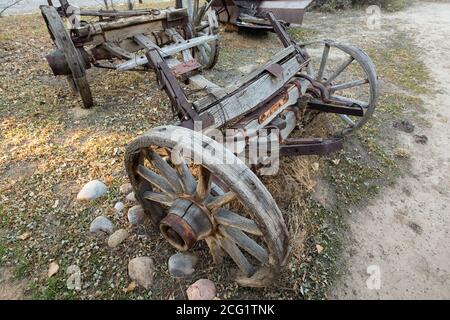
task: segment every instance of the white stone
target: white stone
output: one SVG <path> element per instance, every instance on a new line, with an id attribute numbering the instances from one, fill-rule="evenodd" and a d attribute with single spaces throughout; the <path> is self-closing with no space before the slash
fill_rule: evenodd
<path id="1" fill-rule="evenodd" d="M 107 186 L 102 182 L 98 180 L 92 180 L 83 186 L 83 187 L 80 191 L 77 196 L 77 200 L 93 200 L 98 198 L 104 195 L 107 191 Z"/>
<path id="2" fill-rule="evenodd" d="M 144 211 L 142 207 L 139 205 L 135 205 L 128 210 L 128 215 L 127 213 L 128 221 L 133 225 L 137 225 L 142 224 L 145 220 L 146 216 Z"/>
<path id="3" fill-rule="evenodd" d="M 119 191 L 120 193 L 126 195 L 124 194 L 128 194 L 132 192 L 133 190 L 132 185 L 129 183 L 125 183 L 127 184 L 124 184 L 119 187 Z"/>
<path id="4" fill-rule="evenodd" d="M 107 218 L 103 216 L 97 216 L 91 223 L 90 228 L 90 232 L 96 233 L 99 232 L 104 232 L 110 234 L 113 232 L 114 227 L 111 221 Z"/>
<path id="5" fill-rule="evenodd" d="M 192 275 L 195 271 L 194 267 L 198 260 L 198 258 L 191 254 L 182 253 L 178 253 L 173 255 L 169 258 L 168 263 L 169 272 L 172 276 L 177 277 L 187 277 Z"/>
<path id="6" fill-rule="evenodd" d="M 114 207 L 114 208 L 116 212 L 116 214 L 118 214 L 119 215 L 124 208 L 125 207 L 124 203 L 120 202 L 117 202 Z"/>
<path id="7" fill-rule="evenodd" d="M 108 246 L 112 248 L 114 248 L 116 247 L 125 240 L 128 236 L 128 232 L 124 229 L 120 229 L 116 231 L 111 235 L 109 236 L 108 241 Z"/>
<path id="8" fill-rule="evenodd" d="M 216 294 L 216 289 L 215 285 L 211 280 L 205 279 L 200 279 L 188 287 L 187 291 L 186 292 L 189 300 L 212 300 L 215 298 Z"/>
<path id="9" fill-rule="evenodd" d="M 134 281 L 139 285 L 147 289 L 149 289 L 153 281 L 153 277 L 154 265 L 153 260 L 149 257 L 138 257 L 131 260 L 128 265 L 128 271 L 130 278 Z"/>
<path id="10" fill-rule="evenodd" d="M 132 192 L 130 193 L 126 196 L 126 200 L 130 202 L 136 202 L 135 194 L 136 193 Z"/>

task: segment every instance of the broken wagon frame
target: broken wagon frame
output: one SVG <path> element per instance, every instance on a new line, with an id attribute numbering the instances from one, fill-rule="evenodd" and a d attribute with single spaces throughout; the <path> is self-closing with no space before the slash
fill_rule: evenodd
<path id="1" fill-rule="evenodd" d="M 254 29 L 273 30 L 272 22 L 267 17 L 268 12 L 273 13 L 277 20 L 281 21 L 286 25 L 294 25 L 298 26 L 302 24 L 304 15 L 307 7 L 314 1 L 310 0 L 225 0 L 212 0 L 211 3 L 213 9 L 217 12 L 220 22 L 234 25 L 241 28 Z"/>
<path id="2" fill-rule="evenodd" d="M 236 129 L 236 139 L 244 142 L 244 151 L 248 146 L 249 133 L 257 135 L 260 130 L 272 130 L 277 133 L 282 156 L 299 155 L 328 154 L 341 148 L 344 137 L 364 125 L 375 109 L 378 93 L 378 81 L 375 69 L 369 57 L 359 48 L 327 40 L 298 44 L 290 38 L 283 24 L 270 12 L 266 15 L 284 48 L 267 62 L 233 85 L 223 88 L 203 77 L 201 65 L 211 67 L 218 58 L 210 45 L 211 41 L 217 46 L 217 26 L 214 11 L 203 11 L 207 20 L 192 14 L 204 10 L 194 1 L 198 10 L 190 12 L 184 8 L 158 11 L 158 29 L 153 26 L 144 33 L 142 26 L 149 28 L 148 20 L 155 24 L 155 11 L 138 15 L 140 30 L 133 30 L 135 18 L 131 12 L 111 12 L 114 18 L 72 29 L 68 37 L 60 27 L 58 11 L 64 17 L 64 7 L 57 10 L 50 6 L 40 7 L 58 49 L 48 59 L 55 74 L 67 74 L 80 91 L 80 75 L 85 78 L 82 66 L 103 57 L 100 53 L 121 60 L 114 68 L 119 71 L 141 68 L 155 72 L 161 89 L 165 90 L 171 101 L 172 110 L 179 120 L 174 124 L 151 129 L 128 145 L 125 160 L 126 169 L 137 199 L 151 219 L 171 245 L 181 251 L 190 250 L 197 242 L 205 240 L 215 262 L 220 262 L 226 254 L 234 261 L 239 270 L 238 283 L 245 286 L 260 287 L 270 285 L 279 269 L 286 263 L 289 252 L 288 232 L 282 215 L 275 201 L 255 173 L 256 167 L 249 168 L 236 154 L 208 136 L 210 130 Z M 317 138 L 289 137 L 305 114 L 334 113 L 341 126 L 332 136 Z M 357 79 L 337 82 L 344 71 L 356 65 L 362 70 Z M 318 65 L 314 66 L 307 49 L 311 45 L 321 46 L 321 57 Z M 360 87 L 367 88 L 364 100 L 345 94 L 346 90 Z M 327 65 L 331 51 L 338 52 L 343 61 L 330 70 Z M 186 90 L 187 85 L 204 94 L 194 102 Z M 122 33 L 115 38 L 107 33 L 111 30 Z M 222 163 L 224 158 L 234 159 L 233 164 Z M 191 30 L 211 30 L 203 35 Z M 89 42 L 94 45 L 86 51 L 83 46 Z M 201 55 L 209 47 L 211 55 Z M 200 54 L 195 57 L 193 53 L 195 47 Z M 66 36 L 59 39 L 57 31 Z M 159 44 L 156 39 L 167 39 Z M 199 124 L 199 130 L 192 130 Z"/>

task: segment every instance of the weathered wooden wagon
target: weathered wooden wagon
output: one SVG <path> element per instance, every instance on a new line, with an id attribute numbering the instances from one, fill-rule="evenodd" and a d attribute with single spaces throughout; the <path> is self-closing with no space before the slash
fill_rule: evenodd
<path id="1" fill-rule="evenodd" d="M 189 50 L 192 58 L 189 63 L 178 67 L 177 73 L 186 73 L 201 68 L 212 68 L 217 61 L 218 55 L 218 25 L 217 18 L 213 11 L 205 11 L 197 6 L 193 13 L 193 6 L 188 6 L 192 16 L 188 16 L 188 8 L 175 8 L 163 10 L 154 9 L 121 11 L 111 10 L 83 10 L 69 4 L 68 0 L 59 0 L 61 7 L 54 7 L 50 0 L 48 6 L 40 6 L 41 12 L 46 22 L 50 35 L 57 49 L 46 56 L 48 62 L 55 75 L 65 75 L 72 89 L 80 94 L 84 107 L 89 108 L 93 106 L 94 102 L 86 74 L 86 70 L 92 67 L 122 70 L 147 70 L 149 66 L 142 50 L 152 46 L 158 49 L 164 57 L 171 56 Z M 70 26 L 66 30 L 65 22 Z M 92 18 L 96 19 L 93 23 Z"/>
<path id="2" fill-rule="evenodd" d="M 232 24 L 242 28 L 261 29 L 272 30 L 272 25 L 269 19 L 267 19 L 267 13 L 272 12 L 277 20 L 281 21 L 286 25 L 296 25 L 298 26 L 302 24 L 304 15 L 307 8 L 312 2 L 312 0 L 237 0 L 211 0 L 212 7 L 217 13 L 221 22 Z"/>
<path id="3" fill-rule="evenodd" d="M 80 92 L 86 88 L 84 67 L 102 58 L 114 58 L 122 61 L 114 67 L 118 70 L 145 68 L 155 71 L 159 83 L 171 100 L 172 110 L 179 120 L 174 124 L 153 128 L 130 143 L 125 156 L 125 165 L 137 199 L 153 222 L 172 246 L 181 251 L 189 250 L 199 241 L 206 241 L 215 262 L 219 262 L 228 255 L 240 271 L 237 281 L 244 286 L 260 287 L 269 285 L 289 257 L 288 231 L 282 214 L 276 203 L 257 175 L 280 156 L 309 155 L 324 155 L 340 149 L 344 138 L 365 124 L 374 111 L 378 93 L 378 82 L 375 69 L 369 57 L 360 48 L 331 41 L 322 41 L 300 44 L 290 38 L 284 26 L 270 12 L 266 15 L 284 48 L 263 65 L 230 87 L 221 87 L 202 76 L 201 67 L 211 67 L 216 60 L 217 36 L 217 21 L 214 12 L 201 6 L 195 1 L 189 3 L 187 8 L 172 9 L 135 15 L 131 12 L 117 12 L 105 14 L 99 22 L 73 28 L 67 33 L 62 27 L 59 14 L 66 17 L 67 11 L 46 6 L 41 8 L 60 53 L 53 53 L 49 61 L 56 74 L 67 74 Z M 302 120 L 317 113 L 328 114 L 335 130 L 326 137 L 315 138 L 292 135 Z M 185 91 L 187 85 L 200 94 L 195 100 Z M 269 153 L 259 152 L 262 146 L 271 147 Z M 228 134 L 222 142 L 218 137 L 226 130 Z M 90 99 L 84 99 L 85 105 L 90 105 Z M 91 49 L 83 49 L 88 42 Z M 134 54 L 142 49 L 144 54 Z M 317 53 L 317 59 L 310 53 Z M 153 25 L 156 20 L 158 28 Z"/>

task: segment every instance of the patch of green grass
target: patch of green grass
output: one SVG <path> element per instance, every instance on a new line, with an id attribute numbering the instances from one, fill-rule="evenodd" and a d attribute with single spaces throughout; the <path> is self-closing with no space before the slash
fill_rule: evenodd
<path id="1" fill-rule="evenodd" d="M 377 71 L 379 76 L 382 80 L 390 82 L 415 94 L 423 94 L 431 92 L 431 78 L 424 62 L 420 57 L 421 52 L 414 44 L 414 39 L 410 36 L 403 33 L 399 33 L 383 48 L 370 48 L 366 51 L 376 65 Z"/>
<path id="2" fill-rule="evenodd" d="M 0 243 L 0 264 L 1 266 L 1 261 L 3 257 L 7 254 L 7 250 L 8 251 L 6 246 L 1 242 Z"/>
<path id="3" fill-rule="evenodd" d="M 36 300 L 50 300 L 61 299 L 70 300 L 76 298 L 76 293 L 73 291 L 68 289 L 67 286 L 66 281 L 57 277 L 53 277 L 48 279 L 42 284 L 34 284 L 29 288 L 32 293 L 32 298 Z"/>
<path id="4" fill-rule="evenodd" d="M 21 260 L 17 265 L 14 270 L 14 277 L 18 279 L 23 279 L 30 275 L 32 271 L 33 267 L 33 265 L 31 261 L 25 260 Z"/>
<path id="5" fill-rule="evenodd" d="M 312 200 L 308 200 L 308 205 L 310 212 L 307 217 L 305 222 L 310 230 L 309 235 L 304 243 L 305 249 L 304 254 L 307 258 L 301 263 L 299 273 L 304 279 L 301 287 L 299 290 L 304 299 L 322 299 L 327 298 L 327 292 L 330 286 L 339 274 L 339 264 L 342 245 L 341 235 L 345 227 L 343 220 L 339 212 L 329 210 Z M 323 249 L 320 253 L 318 248 Z"/>
<path id="6" fill-rule="evenodd" d="M 415 96 L 412 96 L 400 93 L 387 93 L 380 96 L 378 103 L 377 111 L 377 115 L 386 118 L 392 118 L 392 116 L 398 116 L 406 111 L 411 110 L 416 110 L 424 112 L 425 110 L 422 99 Z"/>
<path id="7" fill-rule="evenodd" d="M 318 31 L 317 30 L 304 27 L 297 27 L 293 28 L 289 28 L 288 31 L 289 35 L 293 38 L 293 40 L 300 42 L 304 42 L 310 40 L 315 37 L 318 33 Z"/>

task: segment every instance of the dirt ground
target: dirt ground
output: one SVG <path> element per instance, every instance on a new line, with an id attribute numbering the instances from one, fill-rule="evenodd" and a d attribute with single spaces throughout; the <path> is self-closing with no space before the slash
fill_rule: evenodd
<path id="1" fill-rule="evenodd" d="M 256 290 L 241 288 L 233 281 L 234 271 L 232 264 L 214 266 L 204 245 L 195 246 L 194 251 L 200 258 L 199 267 L 192 279 L 178 281 L 169 276 L 166 259 L 175 252 L 150 224 L 132 227 L 127 223 L 126 214 L 118 217 L 111 208 L 125 197 L 119 193 L 119 186 L 127 181 L 123 166 L 123 154 L 126 144 L 150 127 L 170 121 L 168 99 L 156 87 L 153 74 L 89 70 L 89 78 L 97 105 L 91 110 L 81 110 L 79 100 L 70 94 L 64 79 L 53 77 L 43 56 L 53 48 L 41 18 L 35 15 L 0 18 L 0 298 L 69 299 L 182 299 L 189 284 L 202 277 L 215 281 L 220 299 L 426 298 L 449 298 L 449 219 L 445 214 L 449 196 L 448 149 L 440 147 L 448 142 L 449 48 L 449 3 L 427 3 L 398 13 L 382 14 L 381 29 L 370 30 L 366 24 L 368 16 L 364 11 L 351 11 L 338 14 L 308 12 L 303 28 L 291 31 L 297 39 L 328 38 L 360 45 L 373 58 L 379 74 L 382 88 L 379 105 L 374 117 L 360 133 L 348 139 L 345 149 L 338 154 L 325 158 L 309 157 L 282 160 L 279 176 L 262 179 L 274 196 L 288 224 L 291 238 L 292 254 L 277 283 L 271 288 Z M 222 85 L 234 82 L 280 49 L 273 34 L 242 34 L 222 32 L 222 47 L 218 65 L 206 76 Z M 155 262 L 154 284 L 150 290 L 136 289 L 130 292 L 126 290 L 130 282 L 126 267 L 129 259 L 139 255 L 151 255 Z M 100 214 L 108 216 L 117 228 L 126 228 L 131 234 L 122 247 L 112 250 L 106 246 L 106 238 L 93 236 L 88 232 L 90 222 Z M 74 200 L 82 185 L 93 178 L 108 181 L 108 196 L 88 205 Z M 82 270 L 83 287 L 79 293 L 66 289 L 66 268 L 75 264 Z M 379 266 L 381 285 L 380 290 L 368 290 L 366 283 L 368 266 Z M 393 127 L 401 119 L 415 124 L 414 133 L 404 133 Z M 46 277 L 50 261 L 57 261 L 61 270 L 51 278 Z M 428 136 L 428 144 L 418 144 L 416 135 Z M 313 124 L 305 133 L 316 134 L 320 127 Z M 435 83 L 437 90 L 430 90 L 430 83 Z M 134 204 L 126 202 L 126 209 Z"/>
<path id="2" fill-rule="evenodd" d="M 333 298 L 343 299 L 450 299 L 450 293 L 450 218 L 448 214 L 450 202 L 450 155 L 448 146 L 450 142 L 449 126 L 450 112 L 450 61 L 450 3 L 425 3 L 396 14 L 382 16 L 389 21 L 398 23 L 405 32 L 415 33 L 418 47 L 425 52 L 425 62 L 436 82 L 436 92 L 423 97 L 427 111 L 425 117 L 432 126 L 419 128 L 420 134 L 428 136 L 429 142 L 425 145 L 416 143 L 410 134 L 401 134 L 400 140 L 411 156 L 411 166 L 409 172 L 392 187 L 387 188 L 367 207 L 357 211 L 348 218 L 350 229 L 346 243 L 345 256 L 349 269 L 333 291 Z M 379 289 L 368 289 L 367 282 L 370 276 L 367 272 L 369 266 L 379 266 L 381 285 Z"/>

